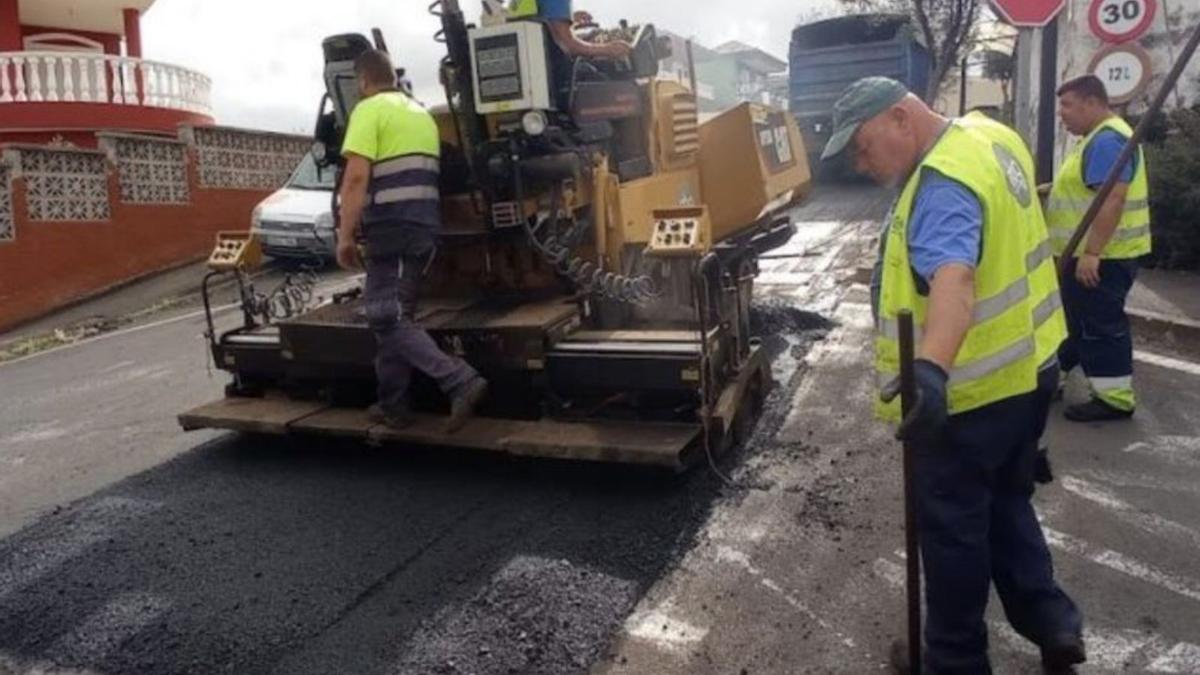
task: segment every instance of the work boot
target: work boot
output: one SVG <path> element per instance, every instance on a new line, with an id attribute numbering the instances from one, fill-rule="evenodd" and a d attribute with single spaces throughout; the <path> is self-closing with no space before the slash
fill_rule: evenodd
<path id="1" fill-rule="evenodd" d="M 451 412 L 446 424 L 446 433 L 455 433 L 463 428 L 469 419 L 474 415 L 476 410 L 488 393 L 488 382 L 481 377 L 476 377 L 465 385 L 451 398 Z"/>
<path id="2" fill-rule="evenodd" d="M 1043 670 L 1049 675 L 1064 675 L 1075 672 L 1073 666 L 1087 661 L 1084 643 L 1080 635 L 1072 633 L 1063 633 L 1055 636 L 1040 645 Z"/>
<path id="3" fill-rule="evenodd" d="M 1069 406 L 1064 410 L 1064 416 L 1067 420 L 1075 422 L 1093 422 L 1123 420 L 1129 419 L 1133 415 L 1133 411 L 1121 410 L 1112 406 L 1097 398 L 1094 397 L 1086 403 Z"/>
<path id="4" fill-rule="evenodd" d="M 384 425 L 394 430 L 401 430 L 410 426 L 416 422 L 415 418 L 407 407 L 402 408 L 398 410 L 389 410 L 385 411 L 379 403 L 375 403 L 367 409 L 367 414 L 368 418 L 372 423 Z"/>

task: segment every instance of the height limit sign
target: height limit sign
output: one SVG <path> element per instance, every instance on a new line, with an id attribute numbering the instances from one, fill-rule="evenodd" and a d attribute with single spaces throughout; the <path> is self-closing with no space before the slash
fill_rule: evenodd
<path id="1" fill-rule="evenodd" d="M 1089 12 L 1089 21 L 1093 34 L 1102 41 L 1112 44 L 1120 44 L 1138 39 L 1152 26 L 1157 10 L 1157 0 L 1093 0 Z"/>

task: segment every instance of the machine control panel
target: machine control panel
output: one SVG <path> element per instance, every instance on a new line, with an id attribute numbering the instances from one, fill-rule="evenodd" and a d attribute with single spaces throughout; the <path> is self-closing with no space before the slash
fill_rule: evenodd
<path id="1" fill-rule="evenodd" d="M 545 28 L 541 22 L 516 22 L 495 26 L 472 29 L 469 33 L 477 111 L 485 115 L 532 110 L 549 110 L 555 108 L 551 94 L 551 84 Z"/>
<path id="2" fill-rule="evenodd" d="M 207 263 L 209 268 L 215 271 L 229 271 L 254 269 L 261 265 L 263 255 L 260 242 L 251 234 L 245 231 L 222 231 L 217 234 L 215 247 Z"/>
<path id="3" fill-rule="evenodd" d="M 659 210 L 653 211 L 653 226 L 648 251 L 650 255 L 668 256 L 679 255 L 700 255 L 708 250 L 711 240 L 711 229 L 706 209 L 701 207 Z"/>

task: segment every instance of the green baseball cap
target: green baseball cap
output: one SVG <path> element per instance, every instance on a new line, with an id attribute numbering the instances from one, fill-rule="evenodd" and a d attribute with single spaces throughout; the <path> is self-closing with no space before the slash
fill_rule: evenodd
<path id="1" fill-rule="evenodd" d="M 833 133 L 822 154 L 821 159 L 828 160 L 842 153 L 850 143 L 859 127 L 903 99 L 910 92 L 905 85 L 893 79 L 885 77 L 868 77 L 859 80 L 848 87 L 834 105 L 833 114 Z"/>

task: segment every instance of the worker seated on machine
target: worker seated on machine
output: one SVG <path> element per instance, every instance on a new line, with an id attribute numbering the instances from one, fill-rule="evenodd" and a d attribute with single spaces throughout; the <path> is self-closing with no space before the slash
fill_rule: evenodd
<path id="1" fill-rule="evenodd" d="M 633 46 L 623 41 L 614 41 L 601 44 L 596 44 L 584 41 L 575 34 L 574 29 L 591 27 L 595 25 L 592 16 L 585 11 L 573 12 L 571 0 L 514 0 L 509 10 L 509 20 L 539 20 L 545 23 L 555 43 L 569 61 L 577 59 L 618 60 L 627 59 L 633 52 Z"/>

